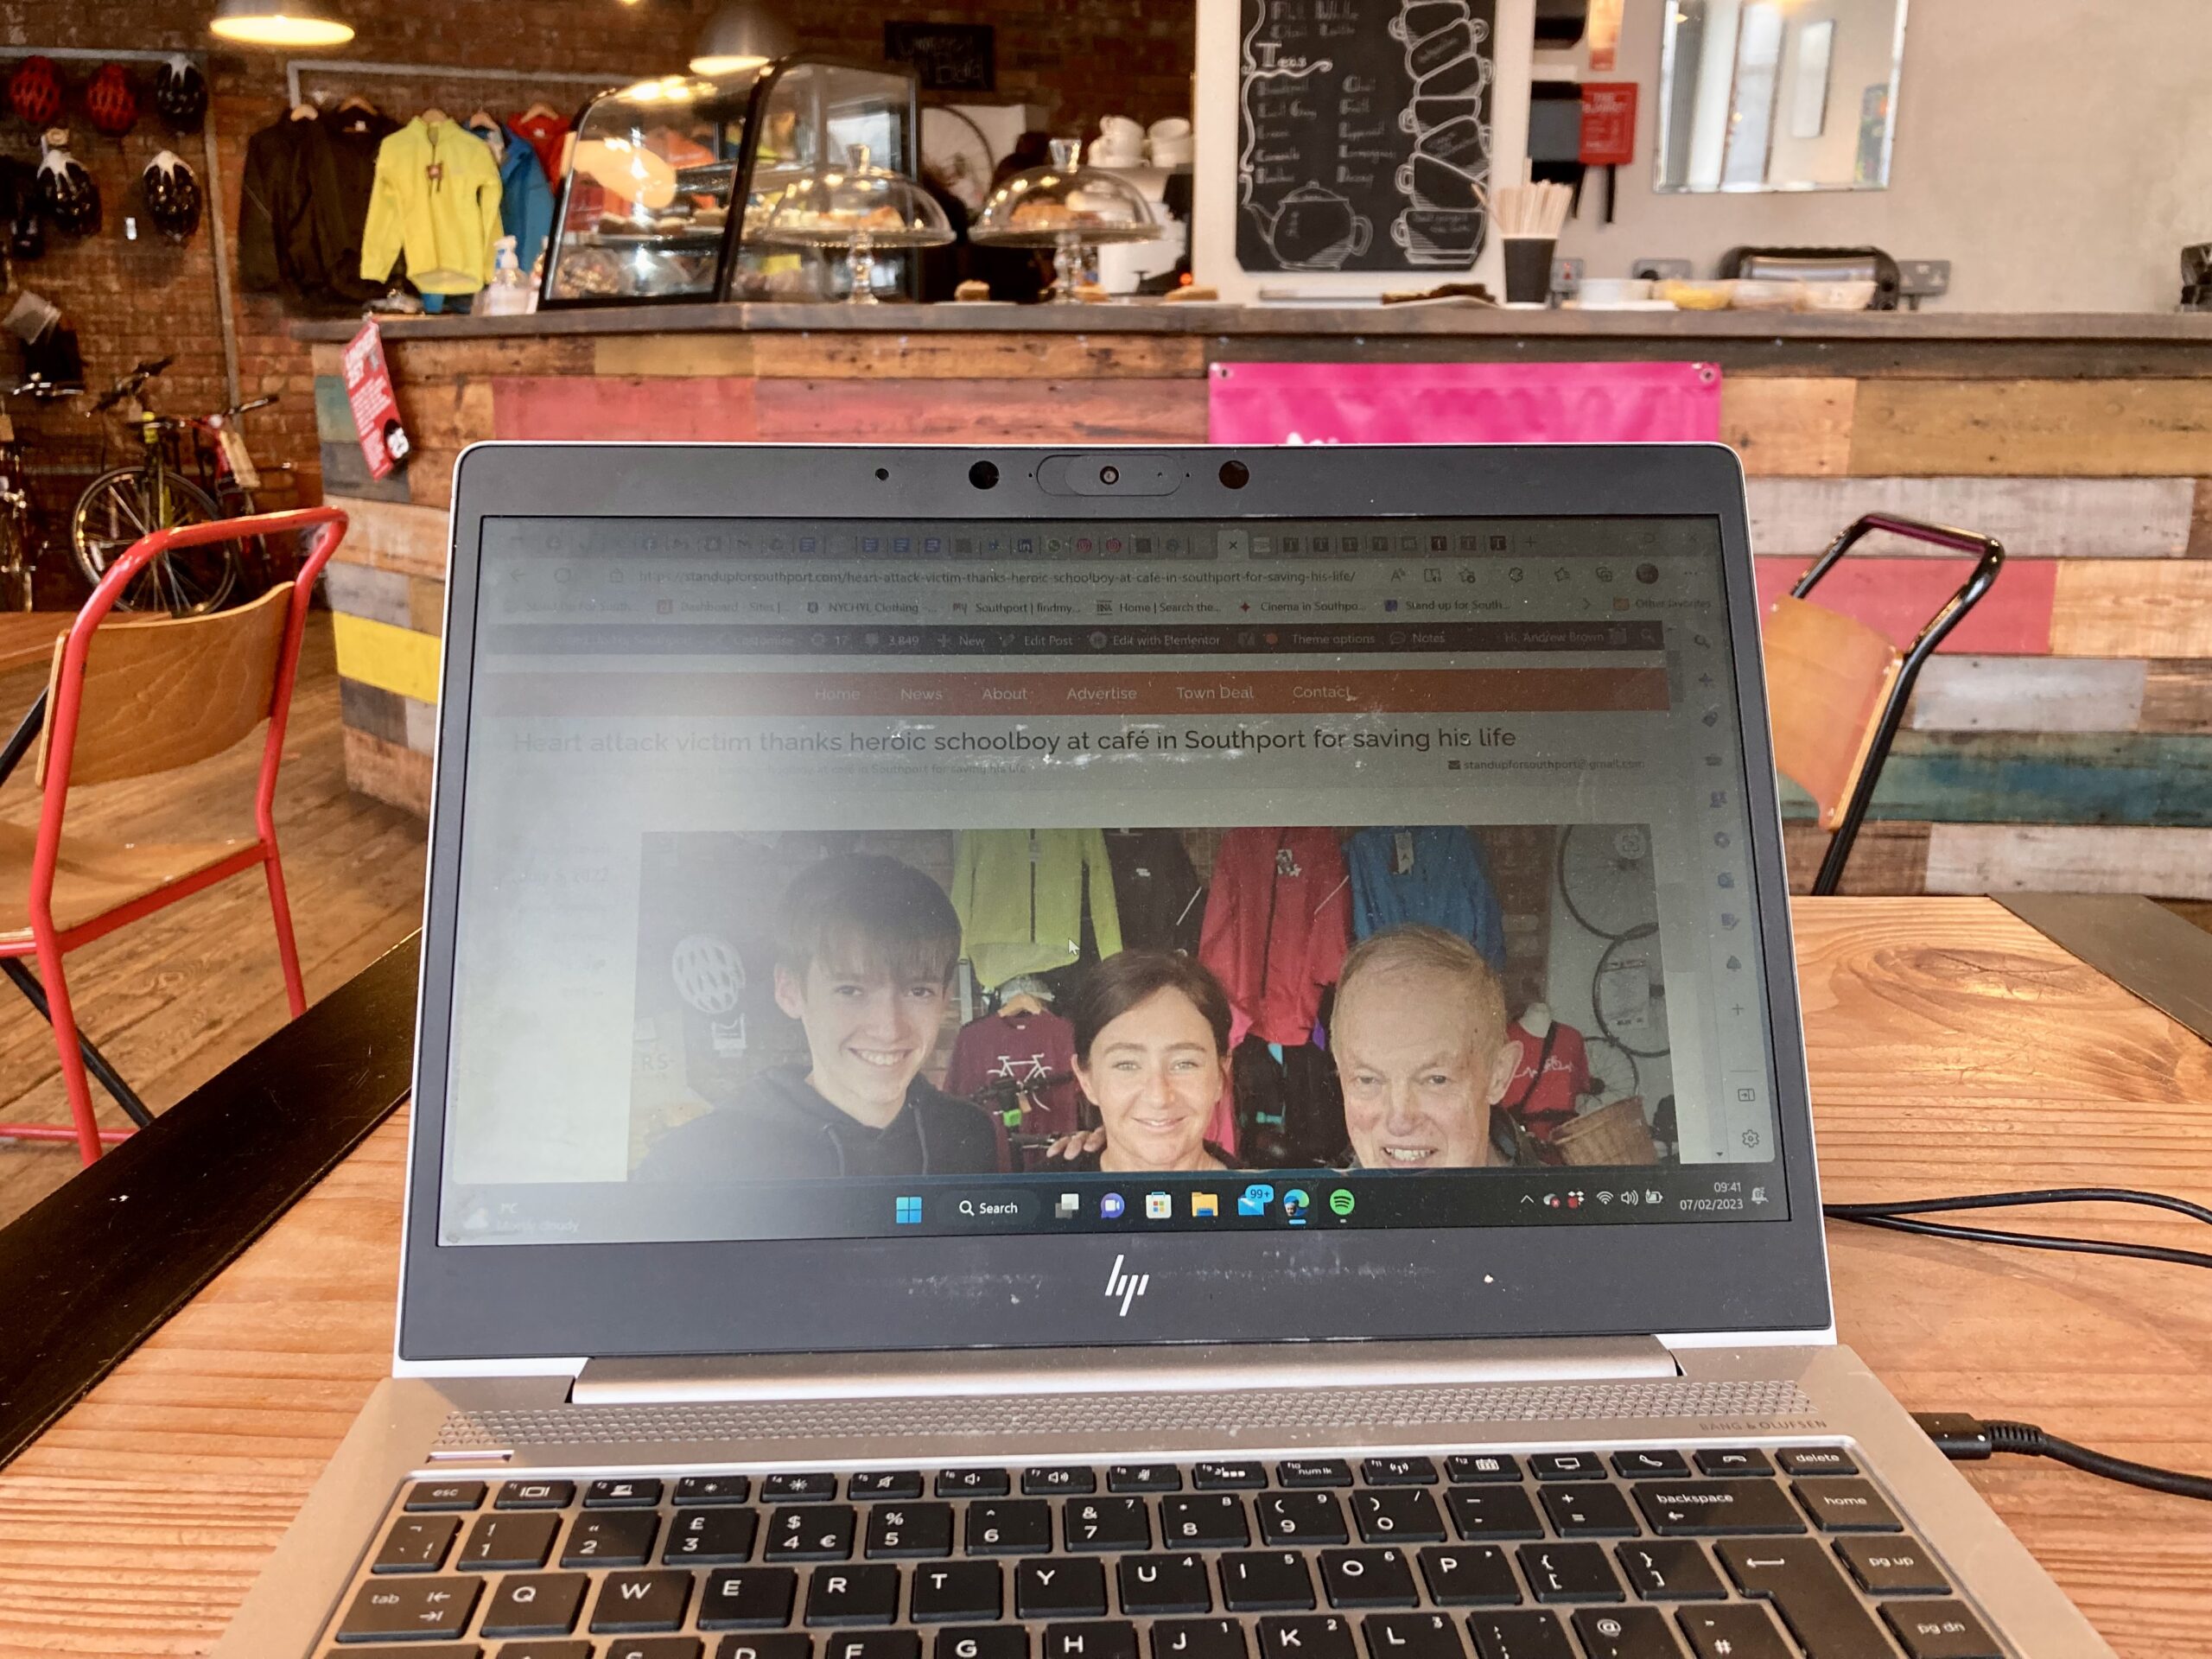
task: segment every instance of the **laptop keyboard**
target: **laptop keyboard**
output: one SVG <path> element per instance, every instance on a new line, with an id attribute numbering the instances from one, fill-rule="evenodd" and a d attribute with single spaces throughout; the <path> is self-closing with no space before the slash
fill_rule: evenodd
<path id="1" fill-rule="evenodd" d="M 418 1481 L 399 1494 L 321 1654 L 329 1659 L 2004 1659 L 2003 1651 L 1846 1446 L 1522 1453 L 771 1473 Z"/>

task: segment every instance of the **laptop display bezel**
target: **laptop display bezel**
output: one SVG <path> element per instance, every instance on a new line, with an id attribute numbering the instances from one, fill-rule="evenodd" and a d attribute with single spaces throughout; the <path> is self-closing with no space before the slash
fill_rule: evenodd
<path id="1" fill-rule="evenodd" d="M 397 1341 L 401 1364 L 702 1354 L 1367 1338 L 1818 1334 L 1832 1319 L 1760 645 L 1758 608 L 1738 459 L 1721 445 L 1189 448 L 493 443 L 467 450 L 455 472 Z M 1702 517 L 1718 524 L 1744 746 L 1758 944 L 1767 988 L 1786 1219 L 1268 1233 L 957 1236 L 601 1244 L 440 1246 L 438 1224 L 480 537 L 486 518 L 808 517 L 824 512 L 922 519 L 1235 519 L 1240 518 Z M 1174 458 L 1186 475 L 1172 494 L 1130 499 L 1046 493 L 1034 478 L 1044 455 L 1109 454 Z M 1147 1295 L 1129 1312 L 1102 1293 L 1117 1255 L 1150 1277 Z M 976 461 L 998 468 L 994 489 L 969 481 Z M 1219 470 L 1234 457 L 1249 481 L 1230 489 Z"/>

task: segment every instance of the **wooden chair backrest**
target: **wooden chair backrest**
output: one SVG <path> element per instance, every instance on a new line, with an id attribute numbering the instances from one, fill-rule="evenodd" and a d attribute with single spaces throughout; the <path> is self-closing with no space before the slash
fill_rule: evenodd
<path id="1" fill-rule="evenodd" d="M 1770 606 L 1763 633 L 1777 766 L 1815 798 L 1823 830 L 1835 830 L 1870 751 L 1878 722 L 1902 662 L 1902 655 L 1886 637 L 1862 622 L 1803 600 L 1783 595 Z"/>
<path id="2" fill-rule="evenodd" d="M 103 783 L 168 772 L 217 754 L 240 741 L 270 715 L 293 588 L 285 582 L 243 607 L 204 616 L 137 621 L 105 620 L 94 631 L 86 660 L 69 777 L 72 785 Z M 67 635 L 56 641 L 35 776 L 45 785 Z"/>

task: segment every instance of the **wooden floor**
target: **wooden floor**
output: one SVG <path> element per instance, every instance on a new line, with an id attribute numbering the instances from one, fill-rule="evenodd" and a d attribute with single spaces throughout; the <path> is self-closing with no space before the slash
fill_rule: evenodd
<path id="1" fill-rule="evenodd" d="M 257 873 L 239 876 L 87 946 L 67 959 L 79 1021 L 156 1111 L 172 1104 L 283 1023 L 287 1012 L 264 885 Z M 418 818 L 346 791 L 343 775 L 338 686 L 327 614 L 311 618 L 278 789 L 276 820 L 308 999 L 327 995 L 418 925 L 423 873 L 423 826 Z M 251 832 L 251 791 L 264 744 L 258 731 L 243 745 L 187 772 L 75 791 L 69 821 L 85 832 L 128 839 L 182 839 Z M 17 993 L 0 982 L 0 1120 L 67 1122 L 66 1103 L 50 1031 Z M 79 1168 L 74 1147 L 0 1141 L 0 1225 L 29 1208 Z M 35 824 L 39 802 L 27 761 L 0 791 L 0 822 Z M 42 676 L 35 671 L 0 677 L 0 721 L 8 725 L 36 693 Z M 94 1085 L 103 1123 L 124 1124 L 120 1110 Z"/>

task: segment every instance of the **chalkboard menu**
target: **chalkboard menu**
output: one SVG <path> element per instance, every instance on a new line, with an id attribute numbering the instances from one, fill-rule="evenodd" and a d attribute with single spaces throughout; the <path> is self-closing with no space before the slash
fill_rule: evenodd
<path id="1" fill-rule="evenodd" d="M 939 23 L 912 21 L 887 21 L 884 25 L 886 60 L 914 67 L 921 90 L 967 92 L 995 90 L 995 41 L 993 26 Z"/>
<path id="2" fill-rule="evenodd" d="M 1476 187 L 1488 188 L 1496 0 L 1240 0 L 1237 264 L 1250 271 L 1465 270 L 1481 250 L 1486 215 L 1476 206 Z"/>

